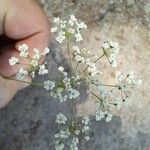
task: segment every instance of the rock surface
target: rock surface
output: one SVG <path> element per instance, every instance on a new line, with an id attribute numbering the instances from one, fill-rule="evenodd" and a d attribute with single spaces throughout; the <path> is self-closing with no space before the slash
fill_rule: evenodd
<path id="1" fill-rule="evenodd" d="M 76 14 L 77 17 L 83 20 L 88 24 L 89 28 L 86 34 L 86 38 L 83 44 L 87 46 L 88 42 L 88 48 L 96 52 L 102 42 L 108 38 L 119 42 L 123 53 L 120 56 L 120 64 L 119 69 L 126 71 L 131 69 L 137 73 L 139 77 L 141 77 L 144 82 L 142 89 L 138 93 L 134 99 L 137 99 L 136 104 L 140 106 L 142 109 L 133 109 L 128 112 L 122 110 L 121 116 L 122 120 L 118 117 L 114 117 L 112 121 L 108 124 L 102 121 L 101 123 L 97 123 L 93 120 L 92 124 L 93 128 L 91 132 L 91 140 L 87 143 L 81 142 L 80 147 L 81 150 L 150 150 L 150 133 L 148 132 L 150 129 L 150 123 L 149 116 L 147 117 L 150 111 L 149 107 L 150 103 L 149 96 L 150 98 L 150 65 L 149 67 L 150 61 L 149 57 L 150 55 L 150 49 L 149 45 L 150 41 L 150 34 L 149 30 L 150 20 L 150 0 L 100 0 L 54 0 L 48 0 L 48 4 L 45 4 L 45 9 L 47 10 L 50 17 L 57 16 L 65 18 L 71 14 Z M 12 102 L 4 108 L 0 110 L 0 150 L 54 150 L 53 143 L 53 136 L 57 131 L 57 127 L 55 123 L 55 116 L 59 111 L 69 113 L 69 109 L 66 104 L 58 104 L 41 88 L 29 87 L 17 93 Z M 62 63 L 63 60 L 55 54 L 61 50 L 55 43 L 52 46 L 54 60 L 50 55 L 48 59 L 49 75 L 43 79 L 50 78 L 52 80 L 56 79 L 57 75 L 56 66 Z M 83 94 L 82 98 L 86 101 L 78 106 L 79 111 L 79 115 L 86 113 L 92 114 L 88 109 L 94 109 L 94 106 L 90 105 L 90 106 Z M 136 133 L 134 137 L 124 137 L 121 127 L 122 122 L 124 126 L 123 130 L 132 134 Z M 129 118 L 124 115 L 131 115 L 134 119 L 129 120 Z M 109 75 L 103 79 L 106 80 L 110 79 Z M 105 65 L 100 66 L 105 71 Z M 42 81 L 42 79 L 35 79 L 39 81 Z M 127 126 L 128 124 L 132 126 Z M 127 129 L 131 128 L 131 130 Z"/>

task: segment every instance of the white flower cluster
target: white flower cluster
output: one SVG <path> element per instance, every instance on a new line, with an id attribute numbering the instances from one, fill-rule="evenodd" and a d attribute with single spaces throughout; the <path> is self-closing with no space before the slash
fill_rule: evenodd
<path id="1" fill-rule="evenodd" d="M 67 120 L 67 117 L 65 116 L 61 113 L 59 113 L 58 115 L 57 113 L 56 119 L 56 123 L 61 124 L 65 124 Z"/>
<path id="2" fill-rule="evenodd" d="M 100 108 L 104 111 L 108 110 L 112 110 L 109 108 L 112 107 L 112 106 L 116 108 L 115 109 L 117 108 L 118 112 L 120 110 L 121 106 L 123 99 L 122 101 L 122 96 L 118 88 L 118 86 L 115 86 L 112 88 L 111 89 L 105 88 L 101 85 L 98 85 L 97 88 L 98 95 L 100 99 L 99 100 L 98 102 L 97 100 L 97 106 L 99 110 Z"/>
<path id="3" fill-rule="evenodd" d="M 55 86 L 55 82 L 54 81 L 46 80 L 48 81 L 44 81 L 44 88 L 47 90 L 52 90 Z"/>
<path id="4" fill-rule="evenodd" d="M 75 85 L 73 84 L 78 85 L 81 83 L 77 80 L 81 79 L 78 77 L 80 76 L 76 76 L 68 77 L 68 73 L 64 71 L 64 69 L 61 65 L 58 69 L 60 73 L 62 78 L 61 79 L 60 81 L 44 81 L 44 88 L 47 90 L 52 90 L 54 91 L 50 91 L 50 95 L 55 98 L 58 98 L 60 102 L 67 101 L 65 100 L 70 99 L 72 100 L 78 98 L 80 95 L 79 91 L 72 87 Z"/>
<path id="5" fill-rule="evenodd" d="M 29 75 L 34 78 L 35 76 L 35 71 L 38 70 L 38 74 L 41 75 L 47 74 L 48 72 L 48 71 L 43 63 L 41 66 L 40 61 L 42 58 L 43 57 L 50 52 L 50 49 L 46 47 L 47 48 L 45 48 L 43 53 L 39 53 L 41 52 L 39 50 L 35 48 L 33 50 L 33 54 L 34 52 L 33 56 L 29 56 L 29 54 L 28 49 L 29 51 L 28 45 L 24 44 L 20 45 L 18 47 L 20 58 L 21 56 L 23 61 L 25 59 L 27 63 L 25 64 L 20 63 L 18 58 L 14 57 L 11 57 L 9 60 L 9 64 L 12 66 L 18 64 L 26 66 L 27 69 L 28 67 L 28 70 L 23 68 L 22 66 L 18 71 L 16 75 L 16 77 L 18 80 L 22 80 L 27 76 Z"/>
<path id="6" fill-rule="evenodd" d="M 67 122 L 66 124 L 67 119 L 69 121 L 69 119 L 68 119 L 61 113 L 59 113 L 56 117 L 56 121 L 58 124 L 62 124 L 63 130 L 61 128 L 60 131 L 56 134 L 55 135 L 56 140 L 55 145 L 55 149 L 58 150 L 63 150 L 65 147 L 65 143 L 67 148 L 67 144 L 69 148 L 67 149 L 72 150 L 78 150 L 79 140 L 79 136 L 83 136 L 86 141 L 88 141 L 90 139 L 89 134 L 89 118 L 88 116 L 84 116 L 81 121 L 81 124 L 80 122 L 76 123 L 72 122 Z"/>
<path id="7" fill-rule="evenodd" d="M 28 71 L 22 68 L 20 68 L 16 75 L 16 77 L 18 80 L 22 80 L 28 75 Z"/>
<path id="8" fill-rule="evenodd" d="M 89 75 L 94 77 L 95 76 L 99 73 L 99 71 L 96 66 L 96 64 L 91 61 L 89 57 L 88 59 L 86 56 L 86 54 L 90 54 L 90 51 L 87 51 L 84 47 L 83 49 L 79 49 L 79 47 L 75 46 L 73 47 L 74 53 L 74 60 L 82 64 L 85 64 L 87 68 L 87 70 L 89 74 Z"/>
<path id="9" fill-rule="evenodd" d="M 117 42 L 113 42 L 109 40 L 108 40 L 104 42 L 102 46 L 103 51 L 105 55 L 108 59 L 108 60 L 112 67 L 115 67 L 113 68 L 117 67 L 118 62 L 117 61 L 117 56 L 120 50 L 119 51 L 118 43 Z"/>
<path id="10" fill-rule="evenodd" d="M 19 61 L 19 59 L 15 57 L 12 57 L 9 59 L 9 63 L 11 66 L 17 64 Z"/>
<path id="11" fill-rule="evenodd" d="M 55 143 L 55 150 L 63 150 L 64 149 L 64 145 L 61 141 L 57 140 Z"/>
<path id="12" fill-rule="evenodd" d="M 91 76 L 94 77 L 99 74 L 99 70 L 97 68 L 95 63 L 91 63 L 90 60 L 91 59 L 87 59 L 86 63 L 88 66 L 88 71 Z"/>
<path id="13" fill-rule="evenodd" d="M 84 134 L 84 138 L 87 142 L 88 141 L 90 140 L 89 131 L 90 130 L 89 126 L 89 122 L 90 120 L 88 116 L 84 116 L 82 119 L 82 129 L 81 129 L 83 136 Z"/>
<path id="14" fill-rule="evenodd" d="M 129 97 L 128 93 L 131 93 L 135 87 L 143 85 L 142 84 L 142 80 L 140 79 L 137 80 L 135 79 L 133 71 L 129 71 L 131 72 L 125 76 L 124 77 L 122 73 L 118 71 L 115 76 L 116 76 L 116 80 L 117 80 L 119 84 L 118 87 L 119 85 L 119 90 L 120 90 L 127 96 L 125 97 Z"/>
<path id="15" fill-rule="evenodd" d="M 75 39 L 77 43 L 78 42 L 79 42 L 83 40 L 83 38 L 81 34 L 82 30 L 86 29 L 87 27 L 87 25 L 83 22 L 79 22 L 75 16 L 73 15 L 71 15 L 69 20 L 68 21 L 66 20 L 62 20 L 58 17 L 54 18 L 53 23 L 54 21 L 55 27 L 52 27 L 51 29 L 51 33 L 57 33 L 56 40 L 60 43 L 61 43 L 66 39 Z"/>
<path id="16" fill-rule="evenodd" d="M 18 46 L 18 50 L 20 51 L 20 56 L 23 57 L 28 57 L 29 53 L 28 55 L 28 45 L 24 44 Z"/>
<path id="17" fill-rule="evenodd" d="M 69 130 L 64 131 L 66 130 L 60 130 L 60 132 L 56 134 L 55 133 L 55 138 L 62 139 L 66 139 L 70 136 L 71 132 L 70 134 Z"/>
<path id="18" fill-rule="evenodd" d="M 131 85 L 131 84 L 136 85 L 142 85 L 142 80 L 141 79 L 135 80 L 134 72 L 132 71 L 130 71 L 129 75 L 128 73 L 126 77 L 124 77 L 122 73 L 118 71 L 117 73 L 116 71 L 116 75 L 114 76 L 116 76 L 116 80 L 120 83 L 122 82 L 126 82 Z"/>
<path id="19" fill-rule="evenodd" d="M 74 46 L 72 47 L 74 56 L 74 60 L 81 63 L 85 63 L 85 56 L 84 58 L 85 51 L 85 47 L 84 49 L 80 49 L 78 46 Z"/>
<path id="20" fill-rule="evenodd" d="M 96 121 L 100 121 L 101 119 L 105 118 L 106 122 L 110 122 L 112 119 L 112 114 L 111 114 L 106 111 L 105 112 L 100 110 L 99 109 L 96 113 Z"/>
<path id="21" fill-rule="evenodd" d="M 134 88 L 141 85 L 142 84 L 142 80 L 137 80 L 135 79 L 133 71 L 130 72 L 130 73 L 125 76 L 123 76 L 121 72 L 117 72 L 116 75 L 116 79 L 118 83 L 115 85 L 109 85 L 114 88 L 109 91 L 106 90 L 103 86 L 103 84 L 97 83 L 97 90 L 99 94 L 98 97 L 99 97 L 99 101 L 97 103 L 98 109 L 96 113 L 96 120 L 99 121 L 105 117 L 106 118 L 106 122 L 109 122 L 112 118 L 112 114 L 111 114 L 105 109 L 110 110 L 112 109 L 112 106 L 116 108 L 118 111 L 120 110 L 123 103 L 128 104 L 129 98 L 133 92 L 132 92 Z"/>
<path id="22" fill-rule="evenodd" d="M 70 147 L 70 150 L 78 150 L 79 139 L 77 137 L 73 137 Z"/>

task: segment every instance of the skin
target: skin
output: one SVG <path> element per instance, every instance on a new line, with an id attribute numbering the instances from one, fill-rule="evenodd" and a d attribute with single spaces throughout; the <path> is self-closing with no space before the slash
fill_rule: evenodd
<path id="1" fill-rule="evenodd" d="M 32 57 L 32 50 L 33 48 L 37 48 L 41 50 L 48 46 L 49 36 L 49 24 L 47 18 L 35 0 L 0 0 L 0 108 L 4 107 L 7 103 L 11 101 L 11 100 L 17 92 L 19 90 L 24 88 L 29 85 L 22 83 L 18 82 L 9 80 L 10 79 L 6 79 L 3 77 L 11 77 L 15 75 L 17 71 L 19 66 L 10 66 L 8 62 L 9 58 L 13 56 L 18 57 L 23 64 L 25 60 L 23 60 L 19 57 L 18 46 L 19 45 L 25 43 L 29 46 L 29 53 Z M 26 80 L 31 80 L 28 76 Z"/>

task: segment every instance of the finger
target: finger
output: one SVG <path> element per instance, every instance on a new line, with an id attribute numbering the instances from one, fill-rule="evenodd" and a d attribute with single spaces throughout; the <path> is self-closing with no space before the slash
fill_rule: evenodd
<path id="1" fill-rule="evenodd" d="M 17 92 L 19 90 L 26 87 L 27 86 L 29 85 L 26 83 L 22 83 L 14 81 L 8 80 L 9 79 L 4 79 L 4 78 L 0 76 L 0 86 L 1 84 L 0 89 L 1 93 L 0 94 L 0 108 L 2 108 L 6 106 L 14 96 Z M 26 78 L 26 80 L 30 82 L 31 80 L 30 78 Z"/>
<path id="2" fill-rule="evenodd" d="M 16 0 L 14 3 L 14 0 L 11 4 L 11 11 L 10 8 L 6 16 L 4 26 L 5 30 L 5 34 L 10 38 L 17 40 L 19 40 L 18 41 L 15 48 L 17 49 L 18 45 L 22 43 L 27 43 L 31 50 L 36 47 L 37 49 L 38 47 L 41 51 L 46 45 L 47 47 L 49 36 L 49 25 L 47 17 L 45 15 L 39 6 L 32 0 L 23 1 L 23 5 L 24 4 L 21 8 L 20 4 L 20 0 Z"/>
<path id="3" fill-rule="evenodd" d="M 14 47 L 8 52 L 6 54 L 0 55 L 0 66 L 1 70 L 0 71 L 2 75 L 13 75 L 17 72 L 18 68 L 18 65 L 17 67 L 13 67 L 9 65 L 8 60 L 10 57 L 15 56 L 19 57 L 19 54 L 15 51 L 17 51 L 19 45 L 26 43 L 29 47 L 29 55 L 32 56 L 33 54 L 33 48 L 37 48 L 42 52 L 44 48 L 48 45 L 49 37 L 49 31 L 48 33 L 49 24 L 44 14 L 38 6 L 34 1 L 28 1 L 28 0 L 24 3 L 23 8 L 20 7 L 20 3 L 17 0 L 13 3 L 11 3 L 10 8 L 6 15 L 4 25 L 5 33 L 8 37 L 13 39 L 17 41 Z M 26 63 L 26 59 L 25 62 L 21 58 L 19 59 L 23 61 L 23 63 Z M 31 3 L 30 5 L 27 3 Z"/>

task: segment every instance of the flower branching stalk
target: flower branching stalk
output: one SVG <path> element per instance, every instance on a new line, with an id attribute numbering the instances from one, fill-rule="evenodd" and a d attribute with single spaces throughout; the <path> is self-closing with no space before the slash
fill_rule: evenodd
<path id="1" fill-rule="evenodd" d="M 74 15 L 71 15 L 69 20 L 62 20 L 58 17 L 54 19 L 54 24 L 55 26 L 51 28 L 51 32 L 56 35 L 56 41 L 60 43 L 60 44 L 65 43 L 66 45 L 66 53 L 68 53 L 69 59 L 69 71 L 68 73 L 62 65 L 58 67 L 60 78 L 55 81 L 47 80 L 42 83 L 25 81 L 26 77 L 35 78 L 35 70 L 40 76 L 47 74 L 48 70 L 45 64 L 40 64 L 40 60 L 47 54 L 50 52 L 50 49 L 46 47 L 41 54 L 37 48 L 33 48 L 33 56 L 29 56 L 28 49 L 28 45 L 24 44 L 20 45 L 17 49 L 20 51 L 20 55 L 23 59 L 27 60 L 27 64 L 24 64 L 25 68 L 21 67 L 13 78 L 5 78 L 7 79 L 25 83 L 35 86 L 44 88 L 45 90 L 49 92 L 51 97 L 62 103 L 67 101 L 70 109 L 69 117 L 61 112 L 59 112 L 56 117 L 56 122 L 59 126 L 59 130 L 57 134 L 55 134 L 55 150 L 62 150 L 66 148 L 70 150 L 78 150 L 79 144 L 79 137 L 83 137 L 87 142 L 90 138 L 89 133 L 90 129 L 89 125 L 90 121 L 90 116 L 84 116 L 81 118 L 76 118 L 76 106 L 82 92 L 77 88 L 83 84 L 87 85 L 87 92 L 88 96 L 95 100 L 97 109 L 95 113 L 95 118 L 99 123 L 103 118 L 106 122 L 110 122 L 113 116 L 111 110 L 114 109 L 120 110 L 123 105 L 127 105 L 130 100 L 130 98 L 136 87 L 142 84 L 142 80 L 136 80 L 132 71 L 125 75 L 118 71 L 115 76 L 116 84 L 106 84 L 101 81 L 101 70 L 97 66 L 98 61 L 105 57 L 108 61 L 109 65 L 113 68 L 117 68 L 118 62 L 117 57 L 119 53 L 118 43 L 108 40 L 103 43 L 99 51 L 98 56 L 94 54 L 90 54 L 93 52 L 85 48 L 79 47 L 78 45 L 83 39 L 82 32 L 87 29 L 87 25 L 83 22 L 78 21 Z M 10 65 L 22 65 L 19 60 L 19 59 L 15 57 L 11 57 L 9 60 Z M 24 69 L 27 67 L 28 69 Z"/>
<path id="2" fill-rule="evenodd" d="M 93 62 L 95 63 L 105 56 L 104 52 L 100 57 L 99 57 Z M 85 72 L 88 68 L 87 66 L 80 74 L 80 75 Z"/>
<path id="3" fill-rule="evenodd" d="M 42 83 L 32 82 L 21 80 L 16 79 L 11 77 L 2 77 L 8 80 L 10 80 L 14 81 L 28 84 L 33 86 L 40 87 L 44 87 L 44 84 Z"/>
<path id="4" fill-rule="evenodd" d="M 69 62 L 71 70 L 70 68 L 71 71 L 72 67 L 71 56 L 70 47 L 70 43 L 68 38 L 67 43 L 67 49 L 69 57 Z"/>

